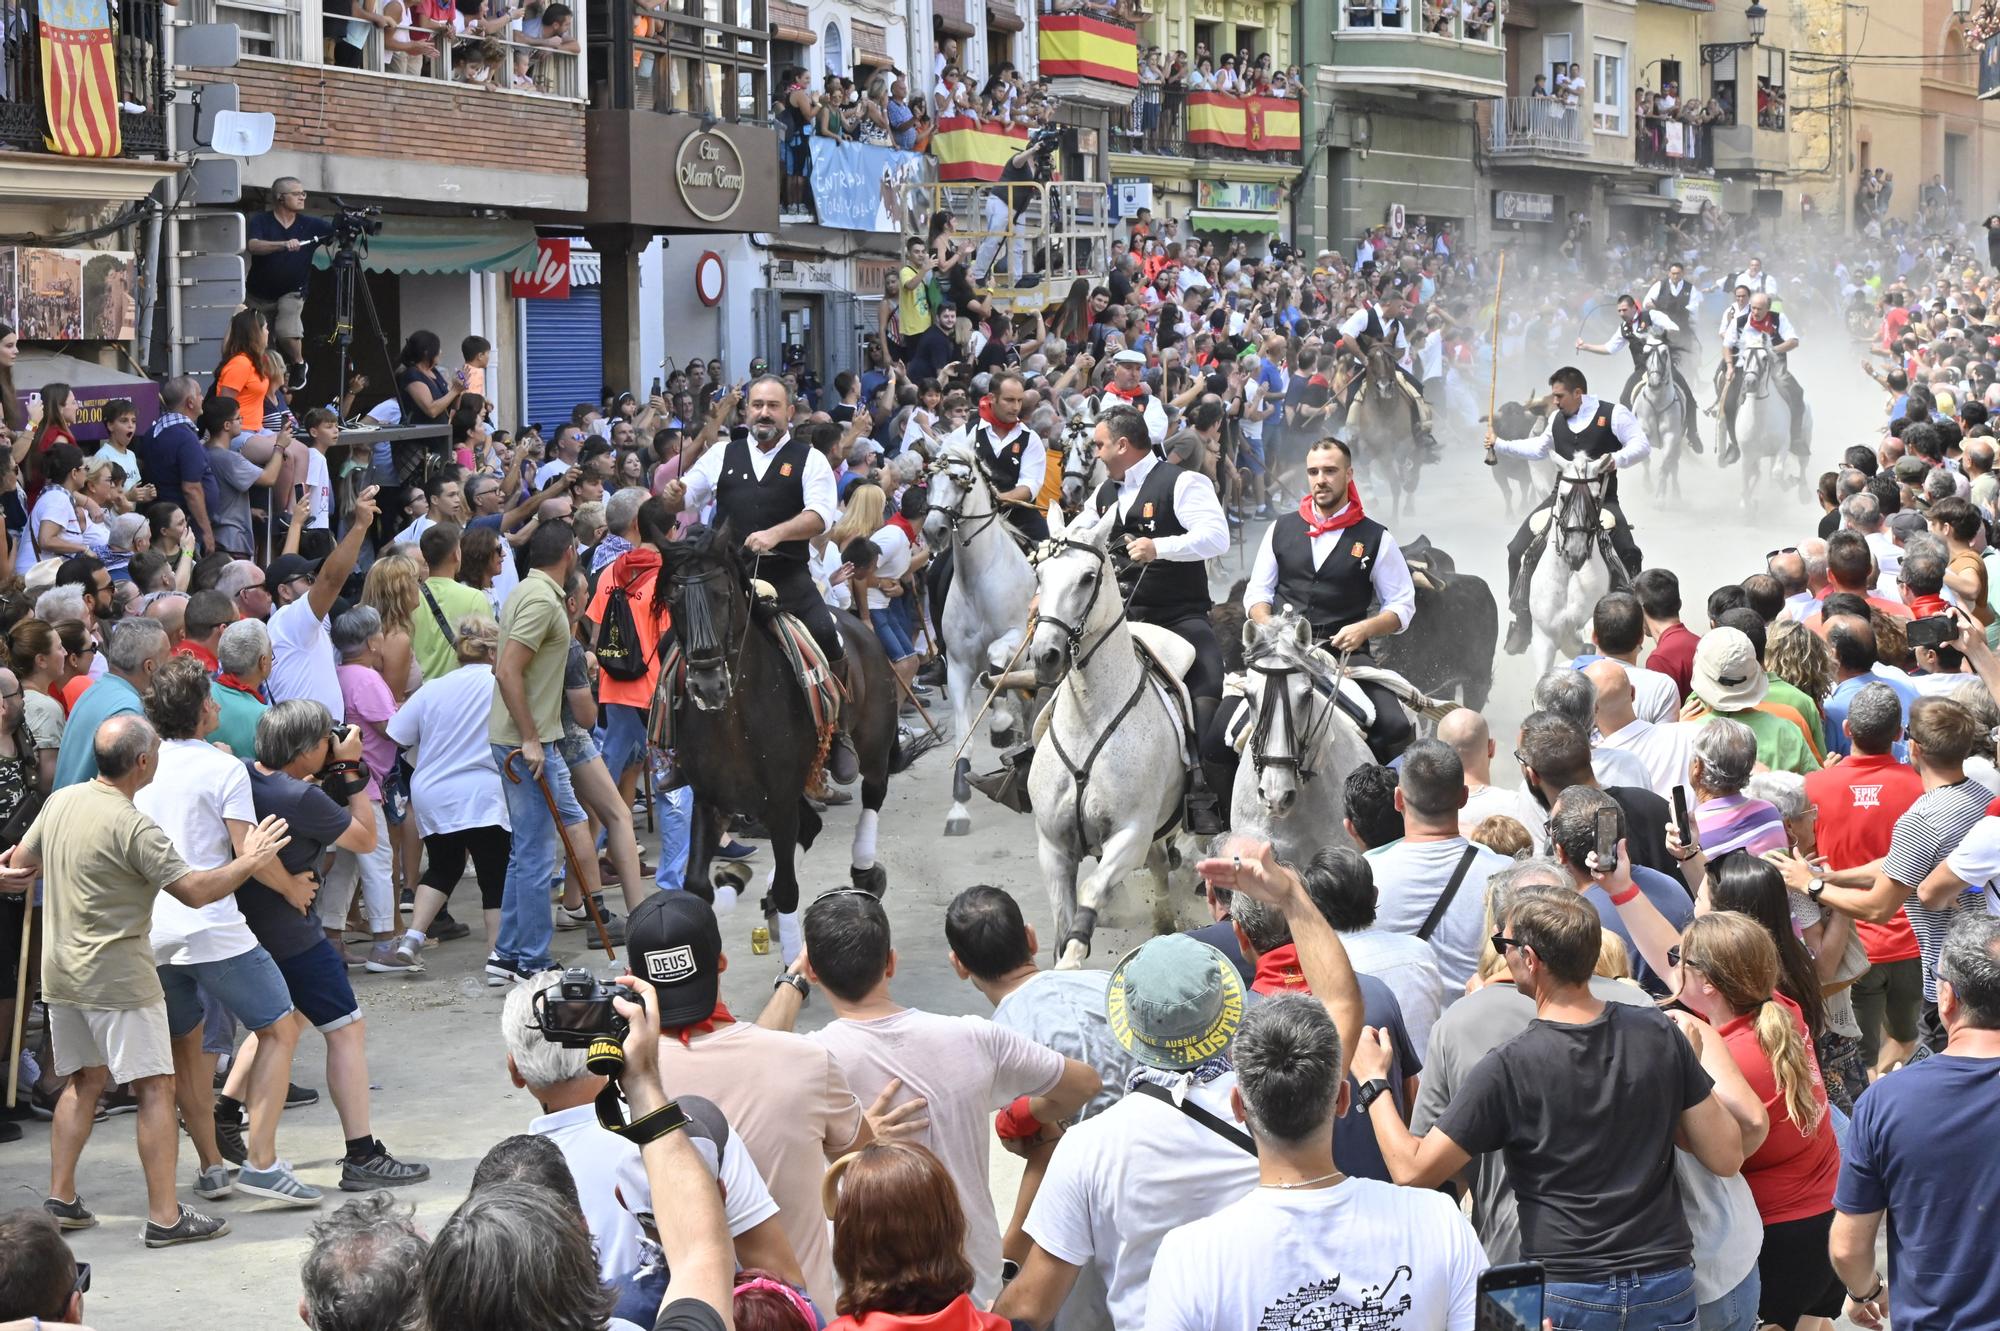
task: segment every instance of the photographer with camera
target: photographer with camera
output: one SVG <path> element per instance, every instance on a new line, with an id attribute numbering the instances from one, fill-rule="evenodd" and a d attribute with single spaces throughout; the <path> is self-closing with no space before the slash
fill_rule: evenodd
<path id="1" fill-rule="evenodd" d="M 295 393 L 305 388 L 306 378 L 303 350 L 303 302 L 310 281 L 313 249 L 334 237 L 334 226 L 324 219 L 303 215 L 308 193 L 297 178 L 281 177 L 270 188 L 271 209 L 247 219 L 246 304 L 266 318 L 288 365 L 287 391 Z"/>
<path id="2" fill-rule="evenodd" d="M 1037 285 L 1040 275 L 1028 272 L 1028 244 L 1023 217 L 1041 193 L 1031 186 L 1051 180 L 1053 173 L 1053 156 L 1061 141 L 1061 128 L 1049 125 L 1030 134 L 1025 149 L 1011 156 L 1004 165 L 998 182 L 987 189 L 984 205 L 984 225 L 989 234 L 979 245 L 972 265 L 975 283 L 989 283 L 1004 233 L 1009 241 L 1008 271 L 1017 288 Z"/>

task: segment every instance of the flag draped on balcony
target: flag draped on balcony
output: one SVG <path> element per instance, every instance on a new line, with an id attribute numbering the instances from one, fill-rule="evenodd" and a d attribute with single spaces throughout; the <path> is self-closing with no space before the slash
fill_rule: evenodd
<path id="1" fill-rule="evenodd" d="M 1080 77 L 1094 79 L 1132 88 L 1138 87 L 1136 33 L 1133 29 L 1080 13 L 1042 15 L 1039 21 L 1039 46 L 1040 74 L 1046 78 Z"/>
<path id="2" fill-rule="evenodd" d="M 81 157 L 116 157 L 121 151 L 114 35 L 107 0 L 44 0 L 40 7 L 38 30 L 47 125 L 46 148 L 57 154 Z"/>
<path id="3" fill-rule="evenodd" d="M 1008 159 L 1026 148 L 1028 133 L 1026 126 L 1007 126 L 966 116 L 951 116 L 938 120 L 931 142 L 931 151 L 938 161 L 938 180 L 945 182 L 997 182 Z"/>
<path id="4" fill-rule="evenodd" d="M 1192 92 L 1187 99 L 1187 139 L 1191 143 L 1255 151 L 1295 151 L 1301 146 L 1299 102 L 1290 99 L 1266 97 L 1246 97 L 1214 92 Z"/>

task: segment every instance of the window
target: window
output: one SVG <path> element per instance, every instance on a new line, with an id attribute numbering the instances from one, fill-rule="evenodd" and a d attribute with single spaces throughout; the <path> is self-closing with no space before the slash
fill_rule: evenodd
<path id="1" fill-rule="evenodd" d="M 1725 126 L 1734 126 L 1739 123 L 1736 113 L 1738 100 L 1737 54 L 1733 52 L 1721 56 L 1709 69 L 1710 94 L 1717 104 L 1719 115 L 1713 123 Z"/>
<path id="2" fill-rule="evenodd" d="M 847 73 L 845 62 L 843 38 L 838 23 L 828 22 L 825 27 L 822 43 L 823 61 L 823 73 L 827 75 L 843 75 Z"/>
<path id="3" fill-rule="evenodd" d="M 769 113 L 769 37 L 760 0 L 654 0 L 656 8 L 671 16 L 644 34 L 630 34 L 613 24 L 603 30 L 602 46 L 593 45 L 593 70 L 614 69 L 623 61 L 634 68 L 632 106 L 619 108 L 711 114 L 727 122 L 760 118 Z M 844 68 L 845 58 L 837 27 L 827 25 L 827 69 Z M 804 54 L 798 47 L 779 47 L 797 57 Z M 805 61 L 780 58 L 779 68 Z M 633 43 L 629 56 L 623 53 L 626 41 Z"/>
<path id="4" fill-rule="evenodd" d="M 1627 131 L 1627 115 L 1630 92 L 1627 86 L 1627 57 L 1625 44 L 1600 41 L 1594 46 L 1590 94 L 1592 106 L 1593 128 L 1600 132 L 1622 134 Z"/>
<path id="5" fill-rule="evenodd" d="M 1785 51 L 1759 47 L 1757 51 L 1757 125 L 1761 129 L 1780 130 L 1786 129 L 1787 113 L 1785 78 Z"/>

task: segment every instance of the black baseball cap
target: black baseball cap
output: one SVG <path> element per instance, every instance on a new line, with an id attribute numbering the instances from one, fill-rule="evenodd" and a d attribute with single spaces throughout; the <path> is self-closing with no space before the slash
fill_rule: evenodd
<path id="1" fill-rule="evenodd" d="M 273 590 L 294 579 L 316 574 L 322 560 L 310 560 L 295 554 L 282 554 L 272 563 L 266 573 L 264 586 L 268 590 Z"/>
<path id="2" fill-rule="evenodd" d="M 713 1014 L 719 995 L 721 944 L 718 922 L 711 906 L 693 893 L 682 891 L 655 892 L 628 914 L 626 926 L 629 968 L 632 974 L 651 981 L 659 998 L 662 1030 L 679 1029 L 705 1020 Z"/>

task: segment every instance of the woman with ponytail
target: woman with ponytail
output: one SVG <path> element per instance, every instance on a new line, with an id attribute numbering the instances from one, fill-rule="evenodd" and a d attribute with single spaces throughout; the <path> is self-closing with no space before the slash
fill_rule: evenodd
<path id="1" fill-rule="evenodd" d="M 1758 1322 L 1791 1330 L 1807 1319 L 1839 1317 L 1845 1293 L 1832 1268 L 1828 1245 L 1840 1159 L 1827 1099 L 1805 1019 L 1798 1005 L 1779 992 L 1780 954 L 1766 925 L 1738 911 L 1716 910 L 1697 917 L 1685 931 L 1680 951 L 1681 1002 L 1707 1020 L 1764 1104 L 1771 1125 L 1763 1143 L 1745 1162 L 1742 1171 L 1766 1228 L 1758 1265 L 1761 1287 Z"/>

